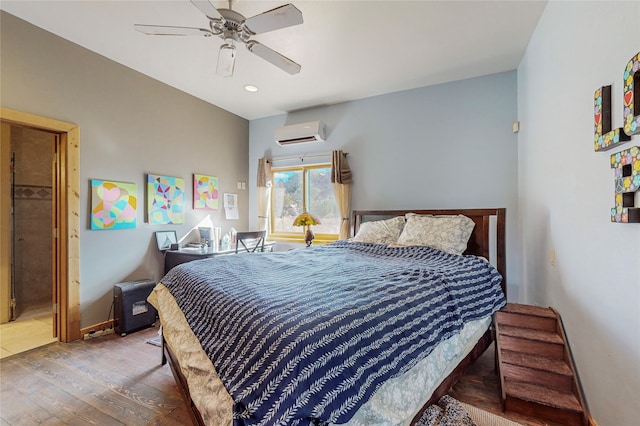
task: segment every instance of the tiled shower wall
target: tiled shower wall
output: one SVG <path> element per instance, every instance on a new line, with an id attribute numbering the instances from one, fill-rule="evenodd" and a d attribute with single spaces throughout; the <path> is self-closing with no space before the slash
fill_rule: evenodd
<path id="1" fill-rule="evenodd" d="M 14 271 L 16 307 L 16 317 L 30 310 L 51 304 L 52 296 L 52 164 L 55 136 L 49 133 L 21 127 L 12 126 L 11 131 L 12 148 L 15 155 L 14 201 Z"/>

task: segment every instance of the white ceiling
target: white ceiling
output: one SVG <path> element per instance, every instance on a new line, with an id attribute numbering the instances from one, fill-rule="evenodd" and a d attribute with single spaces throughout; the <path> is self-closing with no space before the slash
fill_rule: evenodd
<path id="1" fill-rule="evenodd" d="M 218 50 L 222 42 L 220 38 L 148 36 L 134 30 L 133 24 L 173 25 L 208 28 L 208 19 L 187 0 L 168 1 L 59 1 L 1 0 L 0 8 L 37 26 L 210 103 L 250 120 L 320 105 L 324 105 L 516 69 L 547 1 L 346 1 L 290 0 L 303 14 L 304 24 L 252 37 L 303 66 L 298 75 L 289 75 L 240 46 L 233 77 L 222 78 L 215 75 Z M 233 10 L 250 17 L 283 4 L 288 1 L 239 1 L 233 3 Z M 243 88 L 249 83 L 260 88 L 257 93 L 246 92 Z M 228 8 L 228 2 L 213 0 L 216 8 Z"/>

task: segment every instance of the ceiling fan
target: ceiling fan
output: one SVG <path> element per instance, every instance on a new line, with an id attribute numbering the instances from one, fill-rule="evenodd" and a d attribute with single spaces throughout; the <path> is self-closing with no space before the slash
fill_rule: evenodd
<path id="1" fill-rule="evenodd" d="M 232 9 L 232 3 L 236 0 L 229 0 L 229 9 L 222 8 L 218 9 L 208 0 L 190 0 L 209 20 L 209 29 L 189 27 L 134 24 L 136 30 L 149 35 L 165 35 L 182 36 L 197 35 L 207 37 L 218 36 L 225 41 L 220 47 L 217 65 L 217 75 L 225 77 L 233 76 L 236 52 L 236 43 L 244 43 L 248 50 L 279 68 L 292 75 L 299 73 L 301 69 L 300 65 L 279 53 L 251 38 L 255 35 L 304 23 L 301 11 L 291 4 L 287 4 L 248 18 Z"/>

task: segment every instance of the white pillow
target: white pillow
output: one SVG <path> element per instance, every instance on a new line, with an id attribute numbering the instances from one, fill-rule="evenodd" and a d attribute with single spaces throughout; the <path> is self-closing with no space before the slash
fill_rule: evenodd
<path id="1" fill-rule="evenodd" d="M 398 216 L 390 219 L 377 221 L 365 222 L 360 225 L 357 234 L 349 241 L 353 242 L 377 244 L 392 244 L 397 241 L 402 231 L 405 224 L 405 218 L 402 216 Z"/>
<path id="2" fill-rule="evenodd" d="M 441 250 L 449 253 L 461 255 L 466 249 L 469 238 L 475 226 L 474 221 L 467 217 L 462 215 L 452 216 L 439 216 L 408 214 L 406 218 L 407 221 L 400 236 L 394 246 L 426 246 Z"/>

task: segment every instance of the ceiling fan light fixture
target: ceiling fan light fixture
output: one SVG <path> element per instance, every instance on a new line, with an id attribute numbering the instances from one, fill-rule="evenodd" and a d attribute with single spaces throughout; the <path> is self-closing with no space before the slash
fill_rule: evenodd
<path id="1" fill-rule="evenodd" d="M 189 0 L 208 19 L 209 29 L 190 27 L 158 25 L 135 24 L 134 28 L 141 33 L 152 35 L 178 36 L 197 35 L 209 38 L 214 35 L 224 40 L 224 44 L 220 47 L 216 71 L 217 75 L 223 77 L 232 77 L 234 71 L 236 50 L 235 43 L 239 42 L 245 44 L 248 50 L 252 53 L 284 71 L 292 75 L 299 73 L 301 69 L 300 65 L 274 50 L 251 39 L 252 36 L 293 26 L 303 23 L 302 12 L 291 4 L 283 5 L 248 18 L 232 9 L 233 3 L 237 0 L 226 0 L 230 3 L 228 9 L 218 9 L 213 5 L 212 0 Z"/>
<path id="2" fill-rule="evenodd" d="M 229 40 L 220 47 L 217 65 L 217 75 L 223 77 L 231 77 L 234 71 L 236 52 L 236 48 L 233 40 Z"/>

